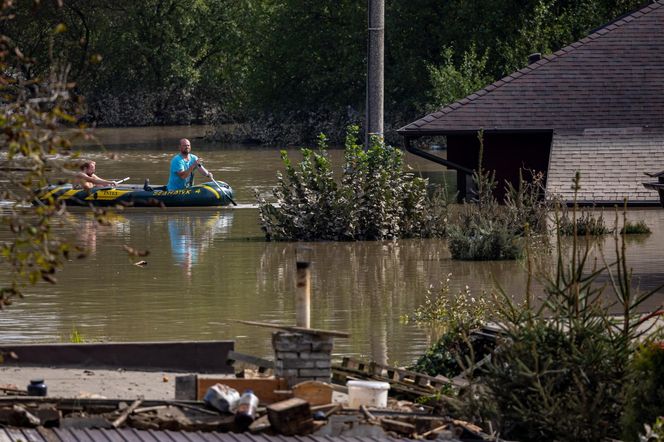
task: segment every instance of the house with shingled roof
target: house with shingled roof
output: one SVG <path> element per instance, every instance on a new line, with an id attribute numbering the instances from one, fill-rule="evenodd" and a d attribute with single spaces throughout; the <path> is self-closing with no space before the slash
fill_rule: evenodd
<path id="1" fill-rule="evenodd" d="M 520 168 L 545 172 L 547 196 L 558 195 L 568 202 L 573 199 L 572 180 L 577 170 L 581 176 L 580 202 L 599 204 L 621 204 L 624 198 L 631 204 L 659 203 L 656 192 L 644 188 L 641 183 L 647 180 L 643 172 L 664 170 L 664 0 L 658 0 L 595 31 L 586 37 L 550 55 L 531 58 L 528 66 L 462 99 L 399 129 L 408 151 L 457 170 L 457 185 L 462 198 L 470 186 L 468 174 L 478 166 L 479 150 L 478 130 L 483 129 L 483 168 L 496 171 L 497 181 L 518 184 Z M 414 147 L 417 137 L 445 136 L 447 141 L 447 159 Z"/>

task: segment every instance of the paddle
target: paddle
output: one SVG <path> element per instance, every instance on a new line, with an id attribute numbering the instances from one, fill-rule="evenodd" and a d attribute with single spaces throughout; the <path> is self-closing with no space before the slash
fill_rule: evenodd
<path id="1" fill-rule="evenodd" d="M 124 177 L 126 178 L 116 181 L 115 180 L 116 186 L 130 179 L 130 177 Z M 113 188 L 112 186 L 109 188 Z"/>
<path id="2" fill-rule="evenodd" d="M 234 206 L 237 206 L 237 204 L 230 195 L 230 193 L 225 190 L 213 177 L 210 177 L 215 184 L 229 199 Z"/>

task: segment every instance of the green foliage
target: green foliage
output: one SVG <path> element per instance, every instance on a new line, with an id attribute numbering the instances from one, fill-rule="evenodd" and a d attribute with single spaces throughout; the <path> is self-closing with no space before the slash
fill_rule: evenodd
<path id="1" fill-rule="evenodd" d="M 434 376 L 441 375 L 448 377 L 453 377 L 459 374 L 461 370 L 459 362 L 471 356 L 470 344 L 467 338 L 471 330 L 477 328 L 487 321 L 489 311 L 489 307 L 485 299 L 473 297 L 468 287 L 455 294 L 450 293 L 450 274 L 435 294 L 431 289 L 427 292 L 424 303 L 418 306 L 412 314 L 403 316 L 401 320 L 403 324 L 413 323 L 429 331 L 431 340 L 435 343 L 420 357 L 411 369 Z"/>
<path id="2" fill-rule="evenodd" d="M 506 189 L 505 206 L 509 224 L 518 232 L 522 234 L 526 232 L 526 225 L 530 232 L 541 233 L 546 231 L 547 214 L 549 209 L 549 205 L 543 197 L 545 189 L 544 182 L 544 172 L 530 171 L 530 179 L 526 181 L 523 177 L 522 170 L 520 170 L 519 185 L 515 188 L 510 181 L 506 183 Z"/>
<path id="3" fill-rule="evenodd" d="M 459 360 L 469 356 L 469 348 L 463 337 L 463 333 L 459 330 L 455 329 L 450 329 L 443 334 L 432 346 L 428 348 L 424 354 L 418 358 L 414 365 L 408 369 L 434 376 L 441 375 L 450 378 L 454 377 L 460 374 L 462 370 L 459 364 Z"/>
<path id="4" fill-rule="evenodd" d="M 246 121 L 248 116 L 274 115 L 281 120 L 320 128 L 318 119 L 289 120 L 289 116 L 319 112 L 332 113 L 361 112 L 364 106 L 366 43 L 366 3 L 348 0 L 331 3 L 302 0 L 194 0 L 98 1 L 68 0 L 61 2 L 43 2 L 35 9 L 30 1 L 12 2 L 16 20 L 2 23 L 3 29 L 24 51 L 25 55 L 36 60 L 23 71 L 28 79 L 43 76 L 49 69 L 49 52 L 71 63 L 70 78 L 77 81 L 79 90 L 89 98 L 89 117 L 108 124 L 137 125 L 210 121 Z M 550 53 L 582 37 L 591 30 L 641 5 L 642 0 L 581 0 L 572 2 L 559 0 L 453 0 L 449 1 L 417 0 L 386 3 L 385 61 L 387 122 L 407 121 L 420 115 L 423 108 L 430 109 L 460 97 L 526 65 L 527 55 L 533 52 Z M 63 32 L 52 43 L 50 30 L 63 23 Z"/>
<path id="5" fill-rule="evenodd" d="M 38 34 L 46 40 L 46 60 L 36 60 L 30 57 L 11 39 L 4 35 L 0 38 L 0 87 L 2 94 L 0 105 L 0 155 L 3 159 L 0 169 L 0 199 L 9 202 L 0 213 L 0 225 L 8 230 L 10 239 L 0 244 L 0 262 L 9 272 L 9 278 L 0 285 L 0 308 L 11 304 L 16 296 L 22 296 L 23 287 L 43 281 L 53 284 L 57 282 L 55 274 L 67 260 L 84 257 L 83 250 L 64 240 L 57 234 L 55 228 L 66 221 L 66 205 L 53 199 L 33 207 L 34 191 L 48 184 L 47 175 L 71 177 L 77 155 L 72 149 L 74 138 L 83 136 L 84 126 L 78 122 L 83 110 L 82 98 L 76 94 L 75 85 L 69 80 L 70 66 L 59 58 L 57 49 L 74 45 L 67 36 L 67 26 L 55 24 L 40 29 Z M 0 6 L 0 21 L 6 27 L 19 26 L 23 23 L 10 1 Z M 35 5 L 35 15 L 49 14 L 50 4 L 43 6 Z M 94 212 L 98 222 L 107 223 L 106 212 L 99 210 Z M 30 23 L 28 29 L 34 29 Z"/>
<path id="6" fill-rule="evenodd" d="M 470 216 L 462 217 L 472 224 L 454 224 L 449 227 L 448 238 L 448 245 L 453 259 L 478 261 L 489 260 L 511 260 L 518 259 L 522 254 L 522 248 L 519 237 L 503 223 L 494 223 L 482 220 L 470 212 Z"/>
<path id="7" fill-rule="evenodd" d="M 505 260 L 516 259 L 521 256 L 523 247 L 520 238 L 520 229 L 514 225 L 515 220 L 520 220 L 520 216 L 515 212 L 506 212 L 498 203 L 494 195 L 494 191 L 496 187 L 495 174 L 482 168 L 483 138 L 483 131 L 478 132 L 480 142 L 480 152 L 479 167 L 473 174 L 473 181 L 475 185 L 472 199 L 469 203 L 465 203 L 460 207 L 458 215 L 448 228 L 448 246 L 453 259 L 466 260 Z"/>
<path id="8" fill-rule="evenodd" d="M 56 282 L 54 274 L 69 257 L 80 254 L 80 250 L 61 240 L 52 231 L 53 225 L 58 223 L 64 209 L 56 200 L 35 208 L 31 207 L 34 189 L 46 185 L 46 171 L 51 168 L 55 171 L 63 171 L 62 162 L 52 160 L 57 154 L 66 159 L 72 157 L 71 138 L 63 135 L 60 130 L 76 121 L 76 114 L 80 109 L 80 104 L 67 80 L 67 68 L 51 60 L 51 69 L 42 77 L 28 78 L 22 74 L 30 71 L 34 61 L 24 56 L 21 50 L 4 36 L 0 40 L 0 55 L 2 100 L 0 107 L 0 151 L 4 158 L 0 174 L 0 199 L 14 202 L 0 211 L 0 225 L 9 230 L 12 239 L 0 244 L 0 261 L 10 270 L 10 278 L 0 286 L 0 307 L 11 304 L 14 297 L 21 295 L 21 287 L 26 284 L 34 284 L 39 281 Z M 0 21 L 7 22 L 12 20 L 12 10 L 9 3 L 4 3 L 0 10 Z M 43 30 L 53 39 L 59 38 L 60 28 Z"/>
<path id="9" fill-rule="evenodd" d="M 623 435 L 625 440 L 638 441 L 638 435 L 646 425 L 654 422 L 659 417 L 664 415 L 664 343 L 647 343 L 639 347 L 632 360 L 630 369 L 631 381 L 627 386 L 626 409 L 622 420 L 623 424 Z M 660 435 L 664 437 L 664 431 Z"/>
<path id="10" fill-rule="evenodd" d="M 219 112 L 217 102 L 223 102 L 224 112 L 237 111 L 247 94 L 241 90 L 248 67 L 246 63 L 250 42 L 246 35 L 261 17 L 265 2 L 248 0 L 148 0 L 140 2 L 121 0 L 110 2 L 67 0 L 58 8 L 55 2 L 43 2 L 39 8 L 33 8 L 31 2 L 14 2 L 15 21 L 6 25 L 6 33 L 24 49 L 25 55 L 36 60 L 24 71 L 29 80 L 44 75 L 49 69 L 49 51 L 70 64 L 70 77 L 78 83 L 78 90 L 88 97 L 88 118 L 95 118 L 107 124 L 162 124 L 170 122 L 188 123 L 212 117 L 209 112 Z M 60 37 L 52 41 L 50 33 L 43 31 L 62 25 Z"/>
<path id="11" fill-rule="evenodd" d="M 643 5 L 642 0 L 583 0 L 577 1 L 547 0 L 452 0 L 443 2 L 433 0 L 391 1 L 386 6 L 386 60 L 395 60 L 399 63 L 386 63 L 386 89 L 392 91 L 388 99 L 397 106 L 420 107 L 421 103 L 426 103 L 429 107 L 439 104 L 427 101 L 431 96 L 429 66 L 445 66 L 445 52 L 441 53 L 440 48 L 454 47 L 455 52 L 451 60 L 457 71 L 461 71 L 465 56 L 473 52 L 487 57 L 483 73 L 494 81 L 526 65 L 528 55 L 535 52 L 549 54 L 581 38 L 591 31 L 623 14 Z M 388 107 L 394 106 L 388 102 Z"/>
<path id="12" fill-rule="evenodd" d="M 658 417 L 653 425 L 645 424 L 645 434 L 639 434 L 639 442 L 659 442 L 664 441 L 664 417 Z"/>
<path id="13" fill-rule="evenodd" d="M 345 109 L 347 105 L 357 109 L 363 107 L 365 81 L 366 25 L 366 3 L 349 0 L 339 0 L 332 3 L 306 0 L 277 0 L 264 3 L 272 4 L 268 14 L 257 29 L 246 30 L 255 35 L 254 40 L 256 44 L 251 61 L 248 65 L 247 82 L 251 105 L 255 111 L 275 113 L 309 111 L 319 109 Z"/>
<path id="14" fill-rule="evenodd" d="M 650 234 L 651 230 L 645 222 L 645 221 L 641 220 L 635 223 L 627 221 L 620 231 L 621 234 Z"/>
<path id="15" fill-rule="evenodd" d="M 610 233 L 610 229 L 607 228 L 602 214 L 596 215 L 591 212 L 586 211 L 581 213 L 581 217 L 570 220 L 569 216 L 566 213 L 561 219 L 558 229 L 561 235 L 571 236 L 575 234 L 582 236 L 588 235 L 593 236 L 600 236 Z"/>
<path id="16" fill-rule="evenodd" d="M 440 335 L 454 331 L 468 331 L 479 326 L 485 321 L 487 316 L 488 306 L 483 298 L 476 298 L 472 296 L 468 287 L 453 295 L 450 291 L 451 273 L 436 293 L 430 289 L 426 294 L 424 303 L 417 307 L 412 314 L 403 316 L 400 321 L 405 324 L 412 323 L 432 331 L 432 337 L 435 341 Z"/>
<path id="17" fill-rule="evenodd" d="M 478 56 L 475 45 L 471 45 L 470 49 L 464 53 L 460 65 L 456 66 L 453 60 L 454 52 L 451 47 L 446 47 L 442 54 L 442 61 L 441 66 L 427 65 L 431 84 L 430 97 L 427 102 L 428 106 L 426 110 L 430 112 L 449 104 L 470 94 L 482 88 L 491 83 L 492 79 L 486 72 L 486 65 L 488 58 L 488 50 Z"/>
<path id="18" fill-rule="evenodd" d="M 404 237 L 420 237 L 438 235 L 444 231 L 446 218 L 443 210 L 433 208 L 434 203 L 446 207 L 447 202 L 427 196 L 425 180 L 403 171 L 403 155 L 400 150 L 383 144 L 380 140 L 374 138 L 369 149 L 365 150 L 357 142 L 358 127 L 350 127 L 346 140 L 342 178 L 337 183 L 326 150 L 326 139 L 320 136 L 318 152 L 308 149 L 302 149 L 303 160 L 295 166 L 284 152 L 281 152 L 286 174 L 278 173 L 278 184 L 273 193 L 277 204 L 268 203 L 264 198 L 258 198 L 260 222 L 267 239 L 284 240 L 374 240 Z"/>
<path id="19" fill-rule="evenodd" d="M 557 238 L 557 259 L 555 267 L 540 269 L 539 273 L 544 292 L 542 306 L 535 308 L 530 283 L 526 289 L 524 305 L 516 304 L 508 294 L 499 289 L 496 305 L 497 323 L 502 326 L 505 336 L 490 362 L 481 369 L 482 381 L 490 393 L 485 397 L 485 403 L 496 409 L 501 433 L 507 438 L 521 440 L 594 441 L 617 437 L 621 433 L 620 418 L 625 406 L 623 393 L 628 377 L 630 358 L 638 341 L 649 329 L 638 308 L 661 287 L 645 293 L 633 293 L 631 279 L 631 270 L 627 269 L 624 237 L 614 233 L 616 262 L 599 268 L 590 264 L 590 241 L 587 235 L 584 243 L 580 243 L 578 233 L 574 235 L 571 250 L 565 253 L 559 232 Z M 613 307 L 622 313 L 615 317 L 609 309 L 611 302 L 606 303 L 605 285 L 598 284 L 597 277 L 607 274 L 615 300 Z M 580 178 L 577 173 L 574 187 L 577 191 Z M 530 278 L 534 274 L 528 256 Z M 576 205 L 572 212 L 572 219 L 576 219 Z M 558 227 L 561 219 L 557 213 L 556 222 Z"/>
<path id="20" fill-rule="evenodd" d="M 70 343 L 79 344 L 79 343 L 83 343 L 86 341 L 82 334 L 78 331 L 78 329 L 74 326 L 71 331 L 68 337 L 67 341 Z"/>
<path id="21" fill-rule="evenodd" d="M 579 441 L 595 441 L 619 432 L 620 401 L 621 389 L 628 356 L 623 345 L 605 334 L 606 329 L 599 319 L 573 323 L 570 331 L 564 329 L 569 325 L 566 321 L 556 317 L 552 321 L 534 320 L 530 324 L 508 322 L 507 338 L 510 343 L 504 342 L 500 351 L 496 353 L 485 375 L 495 401 L 498 406 L 500 424 L 507 438 L 526 441 L 556 440 Z"/>

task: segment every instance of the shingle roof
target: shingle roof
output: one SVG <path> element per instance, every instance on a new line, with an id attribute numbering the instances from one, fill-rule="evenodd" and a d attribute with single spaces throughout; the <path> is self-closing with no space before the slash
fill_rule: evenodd
<path id="1" fill-rule="evenodd" d="M 397 442 L 401 440 L 388 437 L 349 437 L 305 436 L 293 437 L 211 432 L 155 431 L 136 430 L 131 428 L 115 429 L 64 429 L 56 428 L 50 429 L 2 428 L 0 432 L 0 441 L 63 442 L 98 442 L 105 441 L 146 442 L 262 442 Z"/>
<path id="2" fill-rule="evenodd" d="M 643 174 L 664 165 L 664 131 L 643 133 L 639 127 L 629 129 L 589 129 L 580 134 L 554 132 L 547 184 L 547 192 L 550 196 L 557 195 L 565 201 L 573 201 L 572 181 L 578 169 L 581 180 L 578 195 L 578 202 L 608 202 L 622 204 L 623 198 L 628 197 L 630 203 L 659 202 L 657 193 L 644 188 L 641 183 L 653 180 Z"/>
<path id="3" fill-rule="evenodd" d="M 399 129 L 400 134 L 448 133 L 457 131 L 496 130 L 525 130 L 578 129 L 609 127 L 664 127 L 664 0 L 659 0 L 604 27 L 584 38 L 456 102 Z"/>

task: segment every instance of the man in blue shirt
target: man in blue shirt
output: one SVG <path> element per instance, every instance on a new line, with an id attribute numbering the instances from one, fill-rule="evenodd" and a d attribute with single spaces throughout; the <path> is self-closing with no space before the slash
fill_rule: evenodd
<path id="1" fill-rule="evenodd" d="M 175 190 L 184 189 L 189 186 L 188 181 L 190 180 L 195 169 L 200 168 L 202 173 L 207 177 L 213 180 L 213 175 L 205 169 L 202 165 L 201 159 L 191 153 L 191 145 L 189 139 L 180 139 L 180 153 L 174 156 L 171 162 L 169 180 L 167 186 L 167 190 Z"/>

